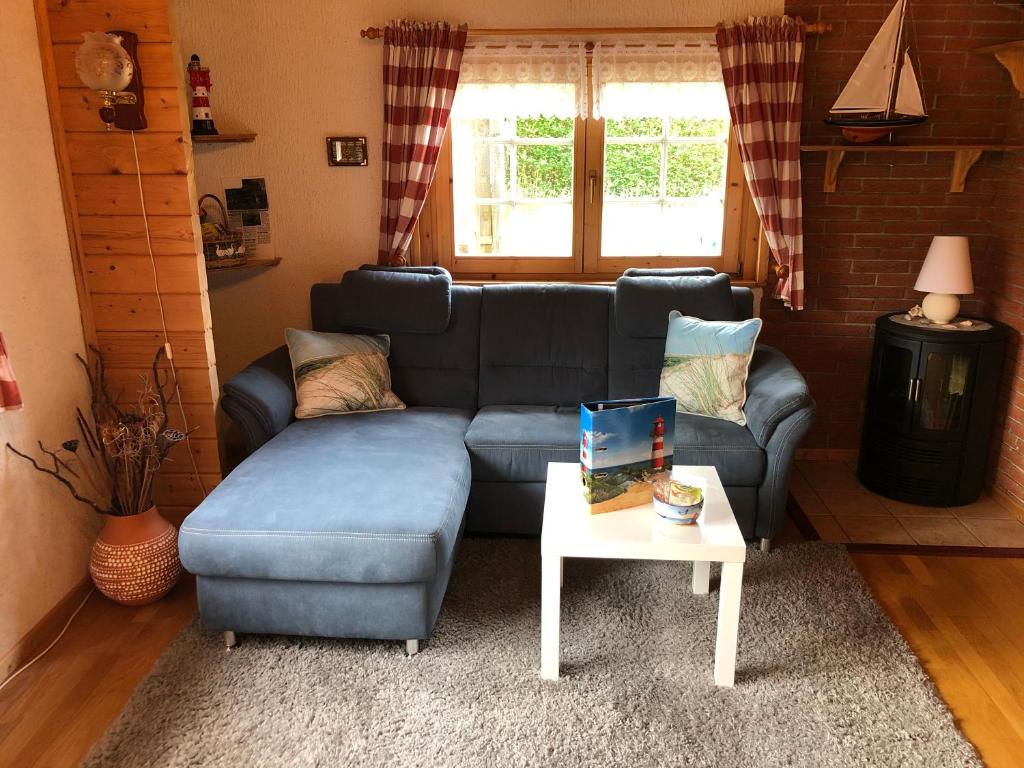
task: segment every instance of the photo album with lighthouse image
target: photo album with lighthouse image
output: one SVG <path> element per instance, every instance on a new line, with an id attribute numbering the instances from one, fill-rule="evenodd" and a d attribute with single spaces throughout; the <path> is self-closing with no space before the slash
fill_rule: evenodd
<path id="1" fill-rule="evenodd" d="M 580 409 L 580 450 L 581 472 L 585 498 L 592 514 L 615 511 L 651 502 L 653 495 L 651 480 L 660 472 L 671 471 L 672 465 L 676 402 L 671 396 L 634 399 L 584 402 Z"/>

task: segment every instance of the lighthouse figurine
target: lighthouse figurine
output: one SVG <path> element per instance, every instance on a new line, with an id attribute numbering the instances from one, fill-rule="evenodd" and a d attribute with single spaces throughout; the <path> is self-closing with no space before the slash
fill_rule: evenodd
<path id="1" fill-rule="evenodd" d="M 211 87 L 210 68 L 202 66 L 198 54 L 193 54 L 190 59 L 187 70 L 191 92 L 191 110 L 192 120 L 191 135 L 198 136 L 218 135 L 210 110 L 209 91 Z"/>

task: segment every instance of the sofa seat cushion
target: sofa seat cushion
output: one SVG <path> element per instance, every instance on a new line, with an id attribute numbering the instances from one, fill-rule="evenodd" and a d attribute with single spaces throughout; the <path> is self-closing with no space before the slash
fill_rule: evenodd
<path id="1" fill-rule="evenodd" d="M 481 482 L 545 482 L 548 462 L 577 462 L 579 458 L 579 407 L 533 406 L 485 406 L 477 414 L 470 425 L 465 438 L 471 461 L 473 480 Z M 766 455 L 747 428 L 730 422 L 688 414 L 677 414 L 674 447 L 675 464 L 715 465 L 724 486 L 758 486 L 763 479 L 766 467 Z"/>
<path id="2" fill-rule="evenodd" d="M 766 470 L 766 455 L 746 427 L 725 420 L 690 414 L 677 413 L 674 440 L 674 464 L 679 465 L 714 465 L 724 486 L 759 486 Z"/>
<path id="3" fill-rule="evenodd" d="M 552 462 L 573 462 L 579 460 L 579 406 L 493 405 L 482 408 L 474 418 L 466 435 L 466 444 L 469 451 L 474 481 L 545 481 L 547 474 L 547 463 Z"/>
<path id="4" fill-rule="evenodd" d="M 431 581 L 441 570 L 457 544 L 470 488 L 470 465 L 463 438 L 472 415 L 465 411 L 437 408 L 412 408 L 402 411 L 349 414 L 293 423 L 240 464 L 183 523 L 179 539 L 181 559 L 188 570 L 201 576 L 362 583 L 402 583 Z"/>

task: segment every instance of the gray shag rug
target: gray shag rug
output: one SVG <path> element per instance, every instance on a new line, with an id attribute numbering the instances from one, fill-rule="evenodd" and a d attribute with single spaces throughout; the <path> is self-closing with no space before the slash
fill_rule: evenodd
<path id="1" fill-rule="evenodd" d="M 750 551 L 744 576 L 736 687 L 716 689 L 712 677 L 717 601 L 715 568 L 710 597 L 691 594 L 689 564 L 627 561 L 566 560 L 562 610 L 562 677 L 557 683 L 539 680 L 540 557 L 538 540 L 470 539 L 464 541 L 435 633 L 423 653 L 407 659 L 401 643 L 244 636 L 234 651 L 225 653 L 219 634 L 205 632 L 197 621 L 183 631 L 134 694 L 119 719 L 86 759 L 84 766 L 458 766 L 944 766 L 982 765 L 903 639 L 886 618 L 843 549 L 818 543 L 785 546 L 767 555 Z"/>

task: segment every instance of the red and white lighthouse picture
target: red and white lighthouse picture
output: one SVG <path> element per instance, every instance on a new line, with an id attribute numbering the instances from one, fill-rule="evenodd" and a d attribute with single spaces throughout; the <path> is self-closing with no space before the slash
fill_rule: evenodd
<path id="1" fill-rule="evenodd" d="M 612 401 L 596 401 L 581 404 L 580 431 L 580 462 L 585 495 L 592 513 L 611 511 L 649 502 L 651 498 L 651 479 L 671 469 L 673 461 L 675 402 L 674 398 L 658 397 Z"/>
<path id="2" fill-rule="evenodd" d="M 198 54 L 193 54 L 190 59 L 187 70 L 191 92 L 191 110 L 192 124 L 191 133 L 198 136 L 209 135 L 218 135 L 218 131 L 215 127 L 210 108 L 209 92 L 212 85 L 209 68 L 202 66 Z"/>

